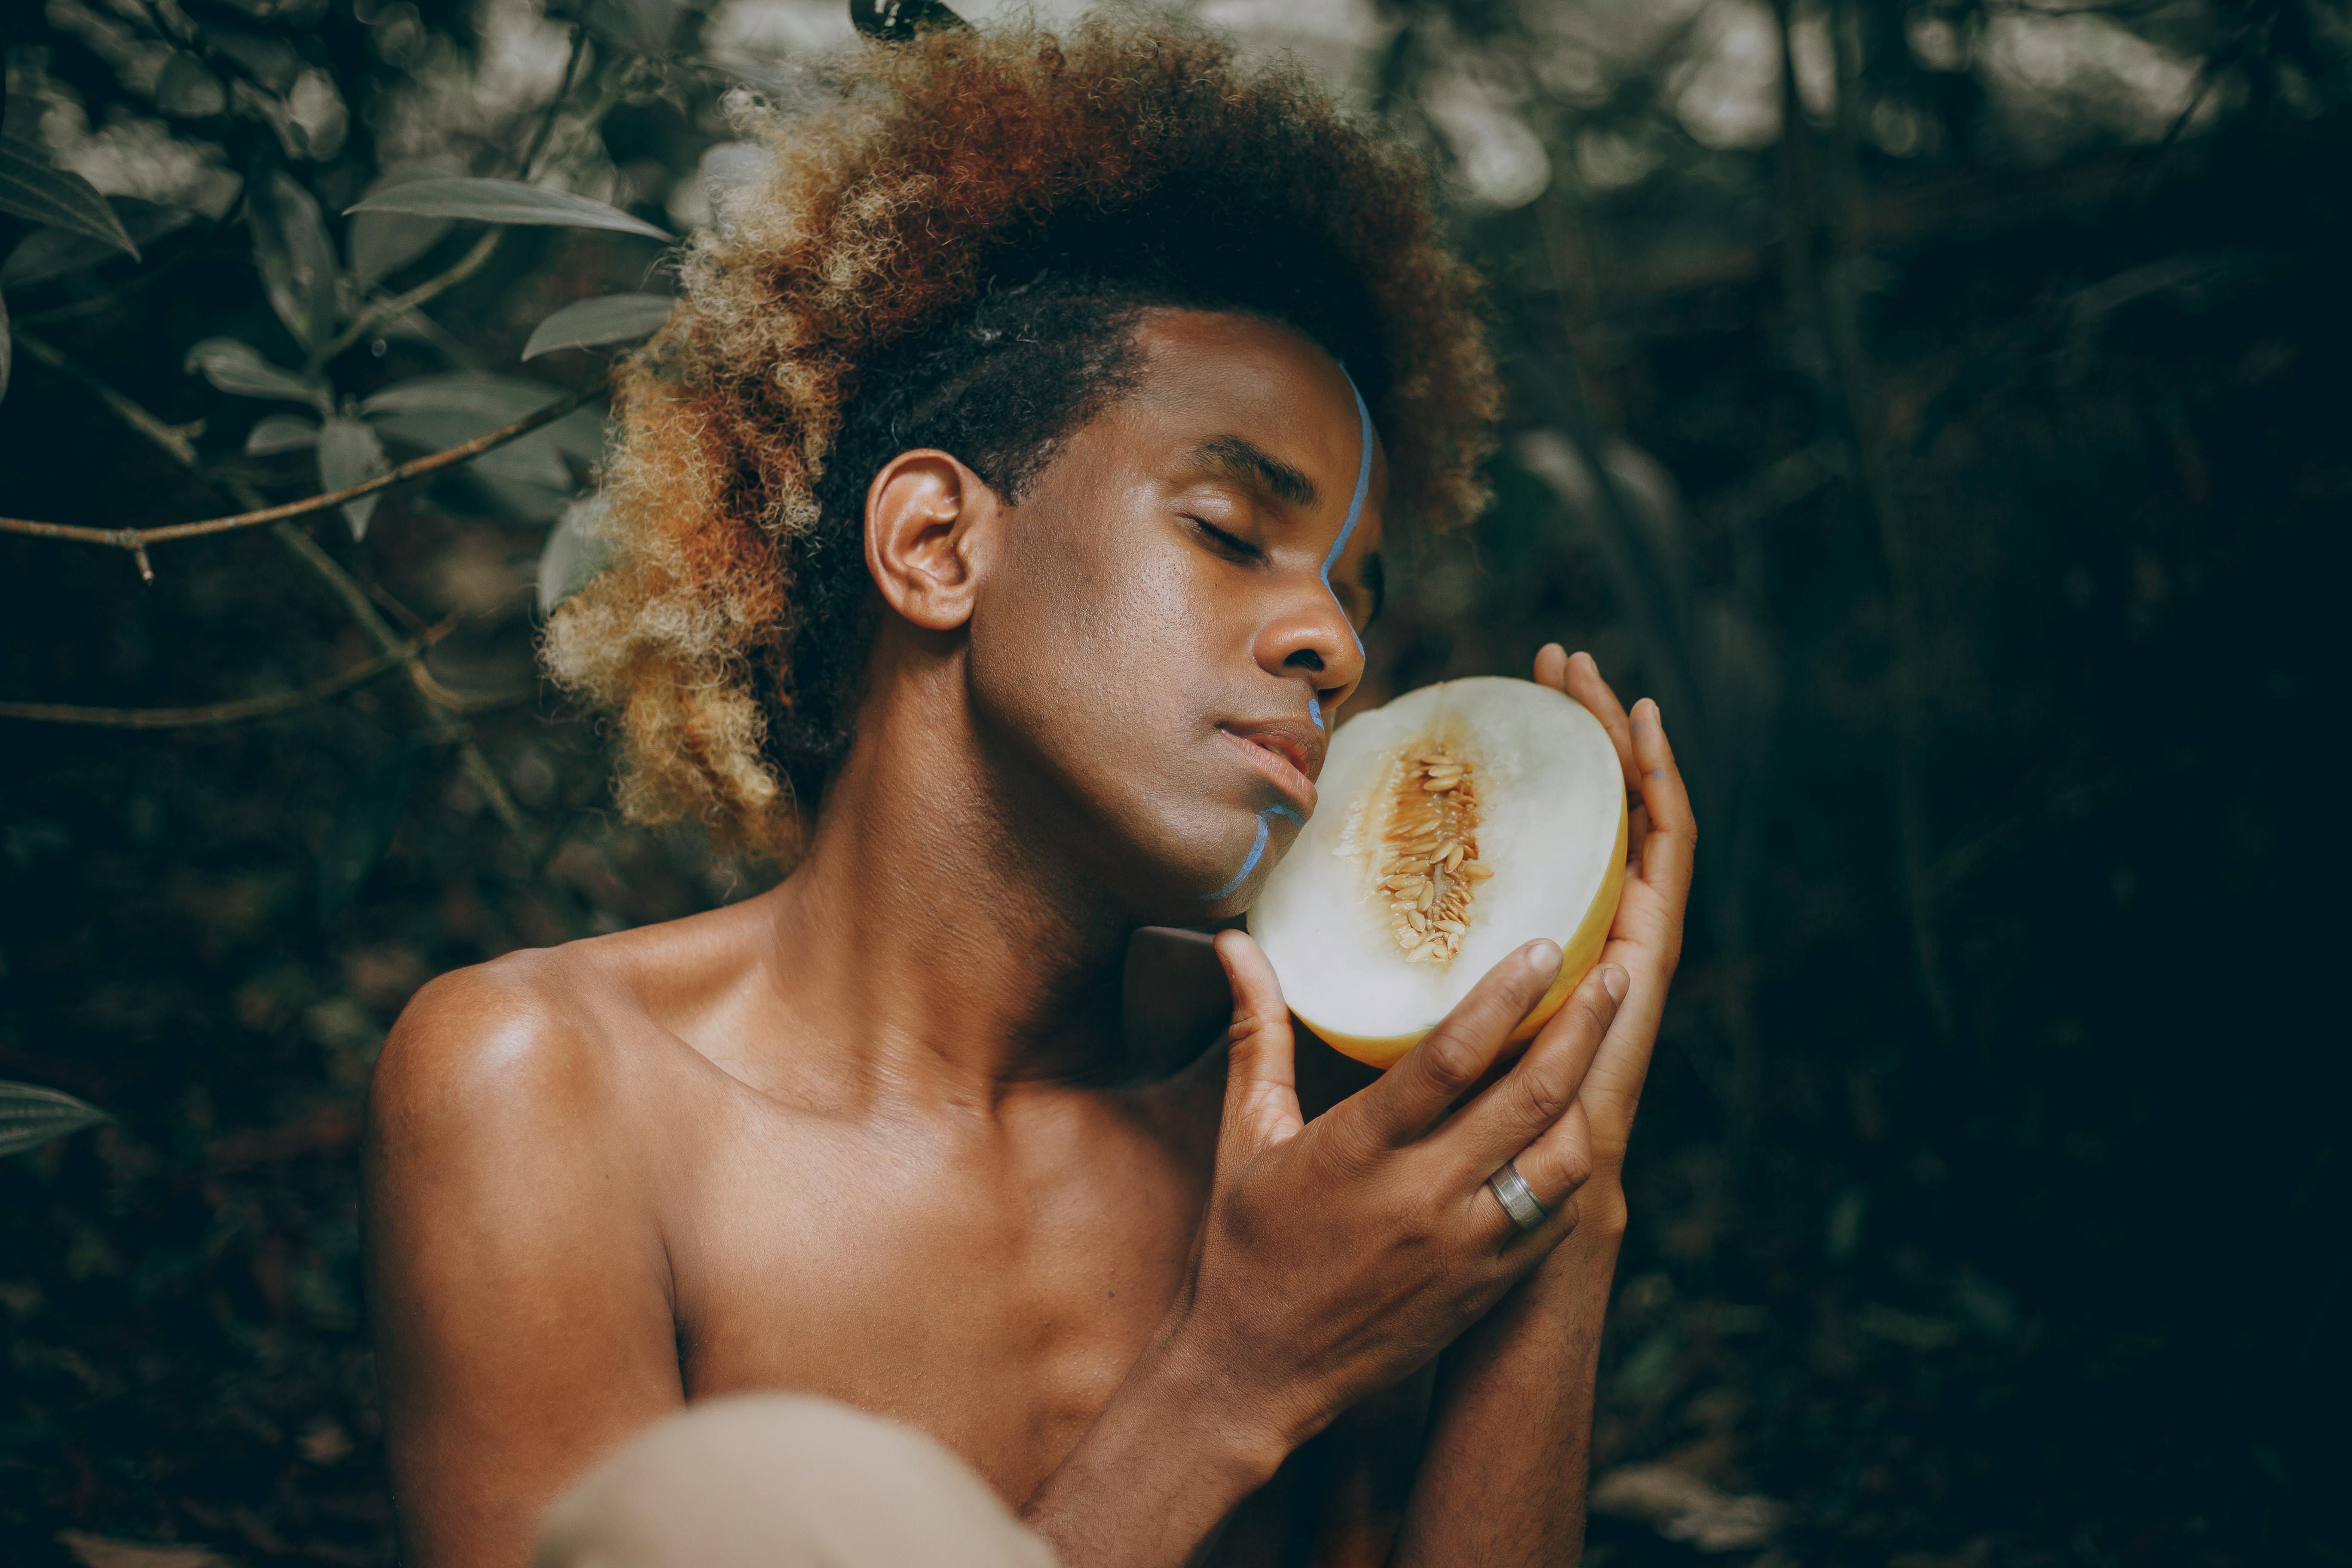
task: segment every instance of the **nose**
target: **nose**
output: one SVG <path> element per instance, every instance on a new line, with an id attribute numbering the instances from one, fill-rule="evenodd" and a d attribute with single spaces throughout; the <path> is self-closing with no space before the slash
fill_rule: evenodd
<path id="1" fill-rule="evenodd" d="M 1362 678 L 1366 661 L 1362 645 L 1336 596 L 1318 576 L 1301 587 L 1297 602 L 1275 618 L 1261 632 L 1256 651 L 1261 667 L 1278 679 L 1299 680 L 1307 686 L 1313 717 L 1319 725 L 1352 692 Z"/>

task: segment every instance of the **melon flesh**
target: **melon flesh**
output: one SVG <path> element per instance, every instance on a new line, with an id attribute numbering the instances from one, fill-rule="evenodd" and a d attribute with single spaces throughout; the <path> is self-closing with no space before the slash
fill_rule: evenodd
<path id="1" fill-rule="evenodd" d="M 1266 881 L 1248 914 L 1248 927 L 1272 962 L 1292 1012 L 1333 1047 L 1377 1068 L 1390 1066 L 1428 1033 L 1494 965 L 1528 941 L 1548 937 L 1563 949 L 1559 976 L 1512 1038 L 1530 1039 L 1596 962 L 1614 917 L 1625 863 L 1628 827 L 1624 778 L 1615 748 L 1601 722 L 1573 700 L 1548 686 L 1504 678 L 1474 678 L 1425 687 L 1349 720 L 1336 731 L 1318 782 L 1319 807 Z"/>

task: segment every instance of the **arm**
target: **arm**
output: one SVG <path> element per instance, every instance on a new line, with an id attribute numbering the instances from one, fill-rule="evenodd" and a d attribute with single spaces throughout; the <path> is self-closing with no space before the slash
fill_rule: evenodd
<path id="1" fill-rule="evenodd" d="M 1581 1121 L 1567 1116 L 1618 1003 L 1608 985 L 1623 975 L 1612 966 L 1591 975 L 1517 1063 L 1472 1097 L 1502 1058 L 1510 1030 L 1558 975 L 1559 948 L 1537 941 L 1496 967 L 1423 1043 L 1381 1079 L 1308 1124 L 1299 1115 L 1291 1023 L 1270 965 L 1247 936 L 1229 931 L 1216 940 L 1236 1000 L 1216 1168 L 1190 1276 L 1154 1338 L 1095 1424 L 1024 1510 L 1067 1568 L 1164 1568 L 1198 1560 L 1234 1505 L 1341 1411 L 1425 1364 L 1568 1236 L 1570 1215 L 1522 1235 L 1484 1187 L 1486 1177 L 1514 1153 L 1538 1189 L 1562 1205 L 1584 1177 Z"/>
<path id="2" fill-rule="evenodd" d="M 522 1563 L 541 1513 L 562 1489 L 635 1432 L 681 1404 L 664 1254 L 628 1163 L 630 1146 L 605 1115 L 612 1100 L 596 1059 L 554 1004 L 523 984 L 477 969 L 436 981 L 404 1014 L 380 1058 L 369 1100 L 363 1213 L 371 1307 L 404 1561 L 415 1568 Z"/>
<path id="3" fill-rule="evenodd" d="M 1446 1352 L 1427 1443 L 1394 1560 L 1401 1565 L 1574 1563 L 1581 1553 L 1599 1341 L 1626 1215 L 1620 1172 L 1680 944 L 1696 829 L 1654 702 L 1638 703 L 1630 720 L 1587 655 L 1568 660 L 1555 644 L 1538 658 L 1538 679 L 1567 690 L 1601 719 L 1616 741 L 1636 801 L 1624 890 L 1603 961 L 1624 970 L 1631 988 L 1578 1092 L 1570 1121 L 1582 1124 L 1593 1173 L 1579 1195 L 1575 1232 Z"/>

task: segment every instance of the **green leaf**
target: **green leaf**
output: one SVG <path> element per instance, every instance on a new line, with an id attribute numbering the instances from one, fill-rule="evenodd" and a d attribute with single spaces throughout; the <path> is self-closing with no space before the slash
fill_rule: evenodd
<path id="1" fill-rule="evenodd" d="M 45 225 L 86 234 L 137 258 L 139 253 L 115 214 L 98 192 L 80 175 L 51 167 L 41 148 L 20 139 L 0 134 L 0 210 Z"/>
<path id="2" fill-rule="evenodd" d="M 309 192 L 283 170 L 272 170 L 267 179 L 248 184 L 247 218 L 253 235 L 255 257 L 272 308 L 303 347 L 314 350 L 330 340 L 341 321 L 336 258 L 317 204 Z"/>
<path id="3" fill-rule="evenodd" d="M 483 429 L 495 428 L 544 408 L 565 395 L 562 387 L 530 379 L 468 372 L 415 377 L 382 388 L 362 403 L 362 411 L 370 415 L 420 412 L 463 413 L 486 420 Z"/>
<path id="4" fill-rule="evenodd" d="M 466 177 L 436 177 L 412 182 L 368 195 L 346 212 L 390 212 L 486 223 L 586 227 L 635 234 L 661 240 L 672 239 L 669 234 L 609 205 L 571 194 L 510 181 Z"/>
<path id="5" fill-rule="evenodd" d="M 368 211 L 356 213 L 347 225 L 345 245 L 349 268 L 362 289 L 372 288 L 429 251 L 451 227 L 451 220 L 445 217 L 420 217 L 406 214 Z M 403 175 L 377 184 L 369 195 L 408 182 Z"/>
<path id="6" fill-rule="evenodd" d="M 95 267 L 123 252 L 113 243 L 78 231 L 52 226 L 36 230 L 15 247 L 0 269 L 0 287 L 26 288 Z M 111 196 L 105 199 L 134 243 L 143 245 L 169 234 L 193 221 L 193 213 L 133 197 Z"/>
<path id="7" fill-rule="evenodd" d="M 316 440 L 318 468 L 322 491 L 337 490 L 387 472 L 390 466 L 376 430 L 364 420 L 339 416 L 327 419 L 320 426 Z M 362 539 L 382 493 L 378 491 L 341 504 L 354 540 Z"/>
<path id="8" fill-rule="evenodd" d="M 610 502 L 601 494 L 585 498 L 569 506 L 550 533 L 540 558 L 537 574 L 537 597 L 541 615 L 551 614 L 561 602 L 583 586 L 608 565 L 617 553 L 616 546 L 603 531 Z"/>
<path id="9" fill-rule="evenodd" d="M 674 297 L 640 294 L 620 294 L 575 301 L 555 311 L 537 326 L 520 357 L 525 361 L 556 350 L 639 340 L 650 335 L 667 320 L 677 302 Z"/>
<path id="10" fill-rule="evenodd" d="M 385 748 L 351 784 L 337 805 L 317 868 L 316 889 L 318 912 L 322 922 L 348 907 L 388 851 L 404 815 L 417 748 L 414 742 L 400 741 Z"/>
<path id="11" fill-rule="evenodd" d="M 115 1121 L 109 1113 L 59 1090 L 20 1082 L 0 1081 L 0 1154 L 19 1153 L 89 1126 Z"/>
<path id="12" fill-rule="evenodd" d="M 388 440 L 428 453 L 446 450 L 509 422 L 465 413 L 437 410 L 372 416 L 373 426 Z M 543 430 L 509 442 L 471 458 L 467 466 L 479 472 L 493 474 L 568 492 L 574 487 L 572 476 L 552 439 Z"/>
<path id="13" fill-rule="evenodd" d="M 236 339 L 218 337 L 201 341 L 189 350 L 184 363 L 184 373 L 201 373 L 218 389 L 235 395 L 300 402 L 329 409 L 324 383 L 281 368 L 267 361 L 257 348 Z"/>
<path id="14" fill-rule="evenodd" d="M 287 414 L 271 414 L 256 422 L 249 432 L 244 448 L 247 455 L 268 456 L 312 447 L 317 444 L 320 427 L 317 422 L 301 416 Z"/>
<path id="15" fill-rule="evenodd" d="M 527 378 L 467 372 L 412 378 L 378 391 L 361 405 L 372 416 L 422 415 L 463 416 L 474 421 L 461 439 L 483 434 L 520 419 L 564 395 L 562 388 Z M 569 458 L 584 464 L 595 462 L 602 453 L 605 416 L 595 408 L 582 408 L 524 438 L 524 444 L 545 439 Z"/>

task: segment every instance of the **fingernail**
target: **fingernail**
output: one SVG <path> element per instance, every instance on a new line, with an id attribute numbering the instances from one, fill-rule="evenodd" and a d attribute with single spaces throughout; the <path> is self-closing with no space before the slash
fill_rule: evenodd
<path id="1" fill-rule="evenodd" d="M 1557 944 L 1548 940 L 1540 939 L 1529 943 L 1523 951 L 1530 969 L 1548 973 L 1556 973 L 1561 962 L 1561 950 Z"/>
<path id="2" fill-rule="evenodd" d="M 1613 1002 L 1622 1003 L 1628 992 L 1629 979 L 1625 971 L 1620 966 L 1611 964 L 1602 966 L 1601 973 L 1601 983 Z"/>

